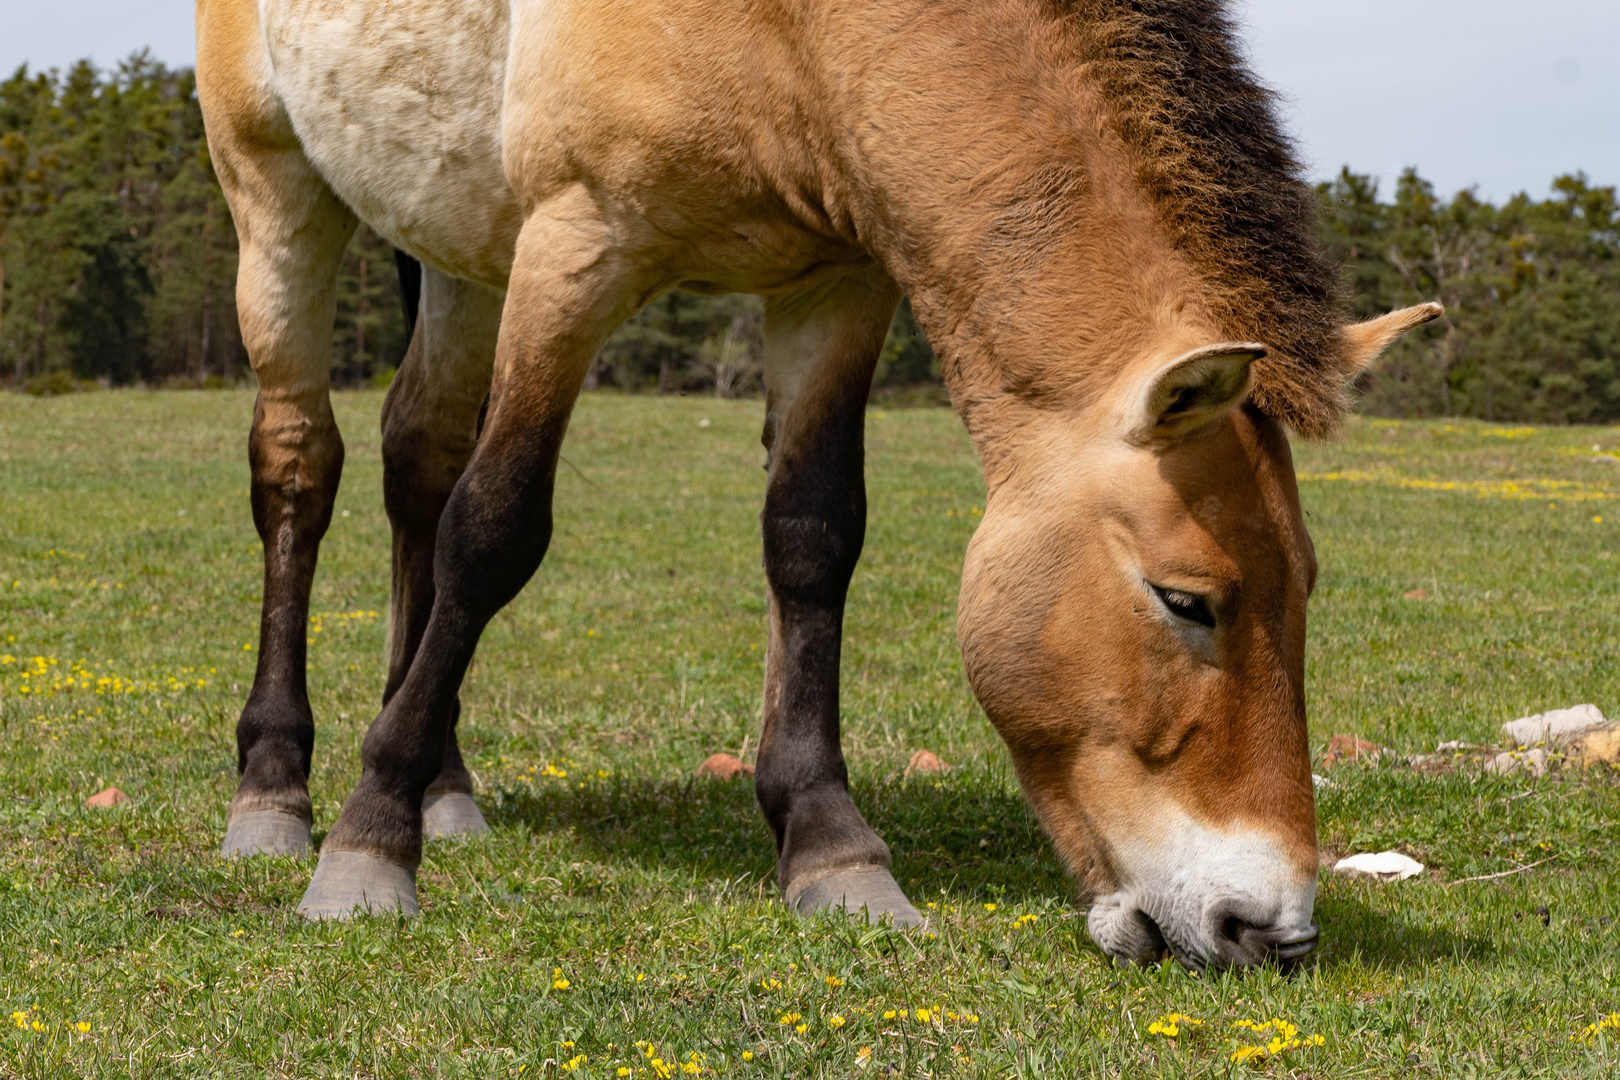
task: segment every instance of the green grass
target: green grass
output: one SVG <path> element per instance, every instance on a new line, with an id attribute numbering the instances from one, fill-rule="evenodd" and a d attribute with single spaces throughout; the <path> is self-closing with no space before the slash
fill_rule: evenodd
<path id="1" fill-rule="evenodd" d="M 1323 845 L 1338 852 L 1400 846 L 1434 869 L 1400 886 L 1322 878 L 1318 912 L 1326 943 L 1303 972 L 1192 977 L 1175 968 L 1117 970 L 1090 944 L 1065 879 L 959 669 L 953 626 L 957 571 L 984 496 L 970 445 L 949 410 L 870 412 L 871 531 L 849 604 L 844 737 L 858 802 L 895 852 L 897 878 L 937 916 L 932 938 L 789 917 L 773 894 L 771 844 L 746 785 L 693 781 L 698 761 L 755 739 L 764 625 L 757 516 L 763 492 L 758 403 L 587 396 L 578 407 L 558 485 L 556 536 L 544 568 L 487 633 L 464 693 L 463 738 L 494 833 L 479 841 L 430 844 L 421 870 L 422 916 L 314 926 L 291 915 L 313 863 L 216 858 L 234 775 L 233 724 L 252 672 L 260 563 L 246 498 L 249 394 L 113 392 L 45 400 L 0 396 L 0 653 L 0 808 L 0 1010 L 24 1014 L 0 1027 L 0 1076 L 549 1076 L 583 1053 L 577 1076 L 655 1075 L 638 1042 L 722 1076 L 1231 1076 L 1256 1071 L 1230 1062 L 1242 1019 L 1285 1018 L 1323 1043 L 1264 1063 L 1271 1076 L 1614 1076 L 1620 1032 L 1571 1040 L 1620 1001 L 1620 786 L 1612 775 L 1535 781 L 1343 766 L 1320 802 Z M 1449 737 L 1491 742 L 1501 720 L 1586 700 L 1620 713 L 1619 431 L 1355 421 L 1335 444 L 1297 449 L 1322 575 L 1312 609 L 1309 689 L 1314 741 L 1342 731 L 1414 751 Z M 319 840 L 358 772 L 358 743 L 381 689 L 388 544 L 380 491 L 376 393 L 337 396 L 350 462 L 316 583 L 310 677 L 319 730 L 313 788 Z M 901 776 L 914 749 L 931 748 L 957 767 L 940 779 Z M 1515 877 L 1449 887 L 1446 880 L 1509 869 L 1550 853 L 1558 859 Z M 115 810 L 86 810 L 84 798 L 111 783 L 134 797 Z M 1174 1044 L 1148 1027 L 1169 1011 L 1193 1015 Z M 92 687 L 23 694 L 22 686 L 61 683 L 76 664 Z"/>

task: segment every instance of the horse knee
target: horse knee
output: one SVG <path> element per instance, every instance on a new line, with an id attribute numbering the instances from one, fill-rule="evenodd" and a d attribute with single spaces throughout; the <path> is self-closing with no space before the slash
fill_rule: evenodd
<path id="1" fill-rule="evenodd" d="M 765 572 L 773 592 L 780 601 L 825 607 L 842 605 L 864 541 L 864 507 L 849 506 L 776 508 L 768 506 L 762 517 Z"/>
<path id="2" fill-rule="evenodd" d="M 472 428 L 448 424 L 432 415 L 415 412 L 402 418 L 397 412 L 385 416 L 382 445 L 385 508 L 396 529 L 433 534 L 444 506 L 471 457 L 475 444 Z"/>

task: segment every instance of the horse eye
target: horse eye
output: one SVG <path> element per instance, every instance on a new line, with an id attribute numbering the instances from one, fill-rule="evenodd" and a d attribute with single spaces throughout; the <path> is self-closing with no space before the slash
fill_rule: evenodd
<path id="1" fill-rule="evenodd" d="M 1208 602 L 1202 597 L 1183 591 L 1151 586 L 1162 603 L 1176 616 L 1209 628 L 1215 627 L 1216 623 L 1215 615 Z"/>

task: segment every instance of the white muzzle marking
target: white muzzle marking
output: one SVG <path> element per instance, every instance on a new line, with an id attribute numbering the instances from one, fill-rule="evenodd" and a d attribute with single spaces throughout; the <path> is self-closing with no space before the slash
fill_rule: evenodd
<path id="1" fill-rule="evenodd" d="M 1275 839 L 1252 829 L 1214 831 L 1176 810 L 1169 827 L 1156 830 L 1162 838 L 1113 844 L 1113 864 L 1122 880 L 1119 890 L 1096 898 L 1087 918 L 1092 939 L 1117 961 L 1150 963 L 1167 948 L 1186 967 L 1253 966 L 1272 958 L 1285 962 L 1307 955 L 1315 946 L 1318 931 L 1311 919 L 1316 887 L 1314 867 L 1302 874 Z"/>

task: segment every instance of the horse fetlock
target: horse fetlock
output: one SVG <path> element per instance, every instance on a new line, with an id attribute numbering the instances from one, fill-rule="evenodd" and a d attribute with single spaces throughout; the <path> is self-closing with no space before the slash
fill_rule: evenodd
<path id="1" fill-rule="evenodd" d="M 424 828 L 421 811 L 401 796 L 394 797 L 382 796 L 368 787 L 363 777 L 360 786 L 348 799 L 342 812 L 328 834 L 323 850 L 359 852 L 413 869 L 420 863 Z"/>
<path id="2" fill-rule="evenodd" d="M 311 882 L 297 908 L 298 913 L 310 921 L 347 920 L 357 915 L 384 914 L 416 915 L 418 911 L 414 869 L 377 855 L 353 850 L 323 850 Z"/>
<path id="3" fill-rule="evenodd" d="M 252 776 L 244 776 L 231 802 L 227 820 L 233 822 L 247 814 L 270 812 L 294 818 L 304 823 L 306 830 L 313 824 L 312 802 L 301 776 L 297 783 L 284 783 L 273 785 L 254 783 Z"/>
<path id="4" fill-rule="evenodd" d="M 887 871 L 892 859 L 887 846 L 860 814 L 842 785 L 823 785 L 796 793 L 779 829 L 778 879 L 785 895 L 818 880 L 842 873 L 876 870 Z"/>

